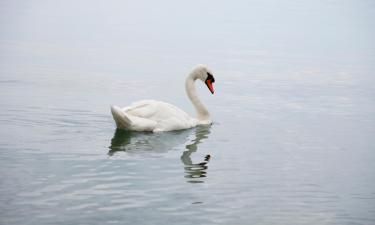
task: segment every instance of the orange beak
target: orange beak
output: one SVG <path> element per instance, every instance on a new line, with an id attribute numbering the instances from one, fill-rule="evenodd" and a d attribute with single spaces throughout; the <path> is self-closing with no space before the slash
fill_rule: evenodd
<path id="1" fill-rule="evenodd" d="M 213 85 L 211 80 L 206 80 L 205 82 L 208 88 L 212 94 L 214 94 L 214 90 Z"/>

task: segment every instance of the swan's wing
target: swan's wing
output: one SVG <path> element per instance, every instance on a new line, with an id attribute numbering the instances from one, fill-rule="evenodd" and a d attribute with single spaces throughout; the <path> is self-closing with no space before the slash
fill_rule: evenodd
<path id="1" fill-rule="evenodd" d="M 132 116 L 144 118 L 151 119 L 155 121 L 161 121 L 166 119 L 175 118 L 179 120 L 188 120 L 192 118 L 187 114 L 187 113 L 175 106 L 171 104 L 159 101 L 149 100 L 145 100 L 137 102 L 136 102 L 132 104 L 128 107 L 124 108 L 124 112 Z"/>
<path id="2" fill-rule="evenodd" d="M 136 102 L 127 107 L 123 109 L 125 113 L 126 113 L 132 116 L 143 118 L 151 118 L 158 112 L 157 103 L 154 101 L 139 101 L 141 102 Z"/>

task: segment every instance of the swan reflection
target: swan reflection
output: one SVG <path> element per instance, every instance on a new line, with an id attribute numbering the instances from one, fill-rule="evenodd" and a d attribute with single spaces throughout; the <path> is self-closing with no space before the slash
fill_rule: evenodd
<path id="1" fill-rule="evenodd" d="M 128 154 L 138 154 L 147 152 L 154 153 L 158 153 L 166 152 L 170 150 L 174 149 L 180 146 L 187 141 L 191 134 L 192 130 L 188 130 L 165 132 L 156 133 L 148 132 L 139 132 L 116 129 L 114 136 L 111 141 L 111 146 L 108 148 L 110 149 L 108 153 L 111 156 L 120 151 L 125 152 Z"/>
<path id="2" fill-rule="evenodd" d="M 136 132 L 117 129 L 116 130 L 112 139 L 109 148 L 108 155 L 112 156 L 117 152 L 127 152 L 127 154 L 138 154 L 144 152 L 160 153 L 179 148 L 183 144 L 190 140 L 190 143 L 185 146 L 186 150 L 182 154 L 180 158 L 182 163 L 184 164 L 185 178 L 188 178 L 187 182 L 196 183 L 200 183 L 204 181 L 198 179 L 207 176 L 207 164 L 212 156 L 206 155 L 201 161 L 194 163 L 190 156 L 198 150 L 198 145 L 205 139 L 207 139 L 210 133 L 210 126 L 199 126 L 193 129 L 167 132 L 156 133 L 144 132 Z M 194 135 L 193 139 L 190 137 Z"/>
<path id="3" fill-rule="evenodd" d="M 210 155 L 206 155 L 202 161 L 198 163 L 193 163 L 191 159 L 191 154 L 197 151 L 198 147 L 198 145 L 203 141 L 201 140 L 207 139 L 209 134 L 210 134 L 210 127 L 206 126 L 200 126 L 195 128 L 195 139 L 193 139 L 191 144 L 186 145 L 186 151 L 184 151 L 181 157 L 181 161 L 183 162 L 185 171 L 185 177 L 189 179 L 188 182 L 195 183 L 199 183 L 203 182 L 203 181 L 195 179 L 196 178 L 206 177 L 207 164 L 209 161 L 211 157 Z"/>

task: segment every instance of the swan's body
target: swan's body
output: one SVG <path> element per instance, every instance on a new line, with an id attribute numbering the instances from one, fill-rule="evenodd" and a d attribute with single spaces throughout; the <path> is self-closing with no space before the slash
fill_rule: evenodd
<path id="1" fill-rule="evenodd" d="M 132 105 L 122 108 L 122 109 L 116 106 L 111 107 L 112 114 L 116 123 L 117 127 L 123 129 L 139 131 L 151 131 L 155 132 L 162 131 L 167 131 L 185 129 L 189 128 L 194 127 L 198 124 L 198 120 L 189 116 L 189 115 L 182 110 L 175 106 L 161 101 L 149 100 L 143 100 L 130 104 Z"/>
<path id="2" fill-rule="evenodd" d="M 190 117 L 188 114 L 179 108 L 171 104 L 160 101 L 150 100 L 144 100 L 133 103 L 129 106 L 122 108 L 115 106 L 111 106 L 111 111 L 117 127 L 121 129 L 139 131 L 151 131 L 156 132 L 178 130 L 191 128 L 201 124 L 211 124 L 212 122 L 208 111 L 198 98 L 195 88 L 194 83 L 195 80 L 200 79 L 206 83 L 212 93 L 213 93 L 212 83 L 215 80 L 206 67 L 202 66 L 199 66 L 192 71 L 186 79 L 185 88 L 188 96 L 197 111 L 197 118 Z"/>

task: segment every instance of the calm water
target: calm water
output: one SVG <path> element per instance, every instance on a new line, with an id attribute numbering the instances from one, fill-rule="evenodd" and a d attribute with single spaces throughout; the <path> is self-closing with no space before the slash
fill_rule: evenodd
<path id="1" fill-rule="evenodd" d="M 122 1 L 1 1 L 0 9 L 0 224 L 273 224 L 375 224 L 375 43 L 375 5 L 373 1 L 236 1 L 191 1 L 187 3 L 168 1 L 127 3 Z M 205 63 L 214 71 L 216 92 L 212 96 L 201 82 L 196 84 L 201 97 L 209 109 L 215 122 L 212 126 L 159 134 L 116 131 L 109 109 L 110 104 L 125 105 L 140 99 L 157 99 L 172 103 L 192 114 L 193 109 L 184 93 L 184 78 L 191 68 L 198 63 Z"/>

